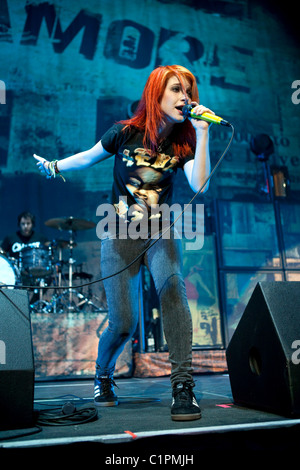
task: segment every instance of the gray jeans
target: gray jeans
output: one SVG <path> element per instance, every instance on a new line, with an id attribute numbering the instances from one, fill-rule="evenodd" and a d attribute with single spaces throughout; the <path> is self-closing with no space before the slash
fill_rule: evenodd
<path id="1" fill-rule="evenodd" d="M 171 385 L 184 381 L 193 382 L 192 375 L 192 319 L 187 299 L 184 281 L 181 273 L 182 257 L 180 239 L 174 239 L 171 233 L 171 239 L 161 238 L 140 258 L 134 264 L 118 275 L 103 281 L 108 305 L 109 317 L 109 324 L 100 337 L 96 365 L 96 376 L 113 376 L 116 360 L 123 350 L 126 343 L 131 338 L 135 331 L 138 323 L 139 315 L 138 293 L 139 289 L 139 276 L 141 264 L 145 263 L 151 274 L 159 297 L 165 336 L 168 345 L 171 368 Z M 105 277 L 122 269 L 144 250 L 153 240 L 137 239 L 108 239 L 101 240 L 101 276 Z"/>

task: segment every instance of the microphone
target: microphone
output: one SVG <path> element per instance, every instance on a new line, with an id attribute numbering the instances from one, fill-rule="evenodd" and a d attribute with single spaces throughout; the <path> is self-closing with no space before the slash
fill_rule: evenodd
<path id="1" fill-rule="evenodd" d="M 207 122 L 212 123 L 219 124 L 224 126 L 231 127 L 231 124 L 225 120 L 220 117 L 210 113 L 206 112 L 200 115 L 194 114 L 193 113 L 193 108 L 195 108 L 191 105 L 186 105 L 182 107 L 182 112 L 184 116 L 193 118 L 194 119 L 203 120 Z"/>

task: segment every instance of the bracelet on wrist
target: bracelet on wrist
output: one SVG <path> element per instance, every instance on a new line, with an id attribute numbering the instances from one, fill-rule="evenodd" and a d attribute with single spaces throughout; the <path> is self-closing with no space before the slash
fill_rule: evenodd
<path id="1" fill-rule="evenodd" d="M 57 164 L 58 160 L 54 160 L 50 162 L 49 163 L 49 167 L 48 167 L 50 175 L 50 177 L 51 177 L 55 178 L 57 174 L 58 175 L 62 178 L 64 182 L 66 181 L 64 177 L 63 177 L 58 169 Z"/>
<path id="2" fill-rule="evenodd" d="M 52 163 L 54 163 L 54 170 L 56 174 L 59 174 L 60 172 L 58 169 L 57 165 L 58 161 L 59 160 L 56 160 Z"/>

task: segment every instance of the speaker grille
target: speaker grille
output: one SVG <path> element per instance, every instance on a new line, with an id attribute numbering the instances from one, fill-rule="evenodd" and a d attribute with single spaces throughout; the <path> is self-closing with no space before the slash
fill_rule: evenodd
<path id="1" fill-rule="evenodd" d="M 33 417 L 34 383 L 34 367 L 32 341 L 29 307 L 28 293 L 24 291 L 12 290 L 11 289 L 0 289 L 0 338 L 1 344 L 0 353 L 0 429 L 9 429 L 27 427 L 32 425 Z"/>
<path id="2" fill-rule="evenodd" d="M 240 404 L 290 416 L 300 414 L 300 364 L 293 363 L 294 350 L 292 346 L 294 341 L 300 338 L 300 282 L 262 282 L 257 284 L 227 348 L 226 355 L 229 375 L 234 401 Z"/>

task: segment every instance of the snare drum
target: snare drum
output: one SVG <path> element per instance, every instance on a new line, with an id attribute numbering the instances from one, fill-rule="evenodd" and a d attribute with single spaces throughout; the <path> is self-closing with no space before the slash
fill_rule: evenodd
<path id="1" fill-rule="evenodd" d="M 17 282 L 18 278 L 18 274 L 13 262 L 8 259 L 5 255 L 1 254 L 0 255 L 0 285 L 6 285 L 15 286 Z M 14 287 L 9 287 L 12 288 Z"/>
<path id="2" fill-rule="evenodd" d="M 38 247 L 25 247 L 21 250 L 20 255 L 20 262 L 21 266 L 22 274 L 29 275 L 36 278 L 43 278 L 51 273 L 53 269 L 52 266 L 52 254 L 51 247 L 47 248 L 42 246 Z"/>

